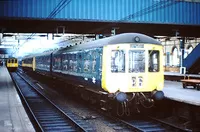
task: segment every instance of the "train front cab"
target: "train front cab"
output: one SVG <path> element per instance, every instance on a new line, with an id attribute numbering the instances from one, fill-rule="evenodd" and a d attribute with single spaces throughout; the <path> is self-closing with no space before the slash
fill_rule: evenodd
<path id="1" fill-rule="evenodd" d="M 9 71 L 16 71 L 18 67 L 18 60 L 15 58 L 10 58 L 6 60 L 6 65 Z"/>
<path id="2" fill-rule="evenodd" d="M 30 57 L 28 58 L 24 58 L 22 61 L 22 69 L 26 71 L 35 71 L 35 57 Z"/>
<path id="3" fill-rule="evenodd" d="M 138 44 L 125 44 L 109 45 L 104 47 L 103 54 L 103 64 L 102 77 L 102 88 L 110 93 L 114 93 L 118 101 L 122 102 L 127 100 L 129 95 L 133 97 L 138 94 L 142 94 L 145 98 L 160 100 L 165 96 L 162 91 L 164 84 L 163 66 L 162 62 L 163 58 L 163 54 L 162 45 L 148 44 L 136 43 Z"/>

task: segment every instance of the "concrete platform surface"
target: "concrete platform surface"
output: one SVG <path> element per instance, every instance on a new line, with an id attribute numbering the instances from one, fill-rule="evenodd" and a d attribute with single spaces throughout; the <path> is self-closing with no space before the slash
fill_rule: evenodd
<path id="1" fill-rule="evenodd" d="M 0 67 L 0 132 L 33 132 L 35 131 L 27 115 L 21 102 L 17 92 L 10 76 L 8 72 L 6 67 Z"/>
<path id="2" fill-rule="evenodd" d="M 200 91 L 197 90 L 192 87 L 190 88 L 189 86 L 187 89 L 183 89 L 182 83 L 181 82 L 171 81 L 166 81 L 165 79 L 164 87 L 163 92 L 164 90 L 165 97 L 167 98 L 181 102 L 183 102 L 194 105 L 199 106 L 200 106 Z"/>

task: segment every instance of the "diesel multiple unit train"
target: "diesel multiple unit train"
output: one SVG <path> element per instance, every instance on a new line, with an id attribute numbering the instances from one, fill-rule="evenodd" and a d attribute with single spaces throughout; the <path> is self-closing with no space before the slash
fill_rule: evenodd
<path id="1" fill-rule="evenodd" d="M 161 43 L 150 37 L 139 33 L 125 33 L 101 39 L 81 44 L 67 47 L 50 53 L 45 53 L 37 55 L 34 55 L 23 58 L 22 63 L 22 67 L 33 71 L 64 80 L 68 83 L 76 85 L 73 89 L 80 93 L 80 96 L 88 100 L 97 100 L 94 98 L 100 96 L 103 98 L 98 98 L 99 103 L 106 103 L 110 100 L 117 100 L 119 107 L 117 107 L 118 113 L 122 115 L 129 112 L 131 106 L 140 105 L 144 107 L 149 107 L 153 106 L 155 100 L 161 100 L 164 96 L 162 91 L 164 83 L 163 66 L 163 48 Z M 104 108 L 106 109 L 112 109 L 109 105 L 105 105 L 110 108 Z"/>
<path id="2" fill-rule="evenodd" d="M 8 58 L 6 61 L 6 66 L 9 71 L 16 71 L 18 67 L 18 59 L 16 58 Z"/>

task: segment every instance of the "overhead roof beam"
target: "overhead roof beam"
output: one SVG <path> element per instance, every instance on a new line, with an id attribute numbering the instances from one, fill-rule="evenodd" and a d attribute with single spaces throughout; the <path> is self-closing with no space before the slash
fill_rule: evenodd
<path id="1" fill-rule="evenodd" d="M 192 2 L 200 2 L 200 0 L 183 0 L 181 1 Z"/>
<path id="2" fill-rule="evenodd" d="M 192 2 L 200 2 L 200 0 L 182 0 L 180 1 Z"/>

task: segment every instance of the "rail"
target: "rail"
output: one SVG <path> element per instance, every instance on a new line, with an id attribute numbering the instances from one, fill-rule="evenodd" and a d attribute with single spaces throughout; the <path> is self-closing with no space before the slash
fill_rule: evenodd
<path id="1" fill-rule="evenodd" d="M 134 128 L 132 129 L 140 132 L 155 131 L 160 131 L 158 132 L 164 131 L 162 132 L 167 131 L 186 132 L 188 132 L 192 131 L 187 129 L 181 128 L 179 127 L 174 125 L 160 120 L 152 117 L 145 117 L 141 116 L 141 117 L 139 116 L 138 118 L 129 120 L 119 120 L 126 125 L 129 125 L 127 126 Z"/>
<path id="2" fill-rule="evenodd" d="M 36 130 L 43 131 L 69 131 L 90 131 L 88 130 L 83 128 L 79 123 L 75 121 L 69 116 L 59 108 L 51 101 L 47 98 L 40 92 L 36 89 L 24 78 L 18 74 L 16 73 L 11 73 L 12 77 L 21 96 L 30 113 L 33 118 L 35 126 L 37 127 Z"/>

